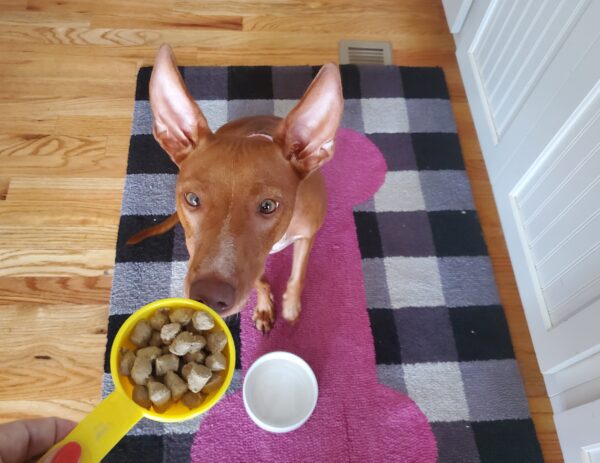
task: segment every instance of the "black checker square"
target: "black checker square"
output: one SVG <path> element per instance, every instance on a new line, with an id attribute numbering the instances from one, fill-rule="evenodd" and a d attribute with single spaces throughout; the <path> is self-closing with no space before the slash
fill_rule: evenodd
<path id="1" fill-rule="evenodd" d="M 447 88 L 443 70 L 438 67 L 400 67 L 402 83 L 405 98 L 449 99 L 448 89 Z"/>
<path id="2" fill-rule="evenodd" d="M 258 66 L 254 67 L 240 66 L 228 67 L 228 100 L 266 99 L 269 100 L 273 98 L 272 68 L 268 66 Z"/>
<path id="3" fill-rule="evenodd" d="M 432 232 L 436 255 L 440 257 L 453 256 L 482 256 L 487 255 L 487 249 L 482 232 L 478 217 L 475 211 L 436 211 L 428 213 L 430 223 Z"/>
<path id="4" fill-rule="evenodd" d="M 372 333 L 374 340 L 376 364 L 401 364 L 401 352 L 400 345 L 394 319 L 394 313 L 393 309 L 387 309 L 378 308 L 374 309 L 368 309 Z"/>
<path id="5" fill-rule="evenodd" d="M 127 174 L 178 174 L 179 170 L 177 166 L 171 159 L 169 155 L 161 148 L 152 135 L 133 135 L 130 139 Z"/>
<path id="6" fill-rule="evenodd" d="M 354 65 L 341 65 L 340 68 L 341 82 L 342 80 L 343 95 L 344 99 L 360 99 L 361 97 L 360 74 L 358 66 Z"/>
<path id="7" fill-rule="evenodd" d="M 479 451 L 481 463 L 543 463 L 543 458 L 539 444 L 536 437 L 534 424 L 529 418 L 519 420 L 507 420 L 472 422 L 472 428 Z"/>
<path id="8" fill-rule="evenodd" d="M 418 170 L 464 170 L 464 164 L 461 152 L 459 140 L 457 134 L 451 133 L 411 133 L 413 150 L 415 154 Z"/>
<path id="9" fill-rule="evenodd" d="M 240 322 L 240 316 L 236 315 L 232 315 L 234 316 L 226 317 L 225 321 L 231 332 L 234 342 L 236 353 L 236 360 L 235 369 L 240 370 L 242 369 L 241 358 L 241 340 L 240 333 L 241 335 Z"/>
<path id="10" fill-rule="evenodd" d="M 117 244 L 116 262 L 172 262 L 173 254 L 174 231 L 172 229 L 160 235 L 150 237 L 135 245 L 130 245 L 125 242 L 137 233 L 152 226 L 156 225 L 170 217 L 165 215 L 123 215 L 121 217 L 118 231 Z"/>
<path id="11" fill-rule="evenodd" d="M 152 66 L 148 67 L 141 67 L 138 72 L 136 85 L 135 98 L 136 101 L 146 100 L 147 102 L 149 99 L 149 87 L 151 75 L 153 70 Z M 178 69 L 183 78 L 185 74 L 185 67 L 181 66 L 178 66 Z"/>
<path id="12" fill-rule="evenodd" d="M 153 67 L 141 67 L 138 72 L 136 85 L 135 100 L 138 101 L 145 100 L 149 100 L 149 87 L 150 79 Z"/>
<path id="13" fill-rule="evenodd" d="M 501 306 L 494 305 L 488 306 L 454 307 L 448 309 L 459 360 L 466 361 L 510 359 L 514 358 L 514 353 L 505 316 Z"/>
<path id="14" fill-rule="evenodd" d="M 382 244 L 377 219 L 377 215 L 375 212 L 363 211 L 355 211 L 354 216 L 361 255 L 364 258 L 382 257 Z"/>
<path id="15" fill-rule="evenodd" d="M 109 316 L 107 331 L 107 344 L 105 352 L 104 365 L 104 372 L 110 375 L 110 354 L 112 347 L 113 342 L 116 335 L 118 331 L 125 321 L 129 316 L 128 314 L 113 314 Z"/>
<path id="16" fill-rule="evenodd" d="M 154 463 L 163 463 L 164 442 L 162 436 L 150 435 L 126 435 L 109 453 L 102 461 L 105 463 L 132 463 L 132 456 L 135 456 L 135 462 Z"/>

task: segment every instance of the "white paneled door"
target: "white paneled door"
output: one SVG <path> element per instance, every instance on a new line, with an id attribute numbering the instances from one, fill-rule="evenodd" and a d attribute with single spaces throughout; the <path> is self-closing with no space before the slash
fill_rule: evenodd
<path id="1" fill-rule="evenodd" d="M 455 34 L 458 60 L 485 160 L 537 356 L 553 406 L 562 449 L 567 462 L 597 462 L 600 452 L 600 0 L 474 0 L 459 32 Z"/>

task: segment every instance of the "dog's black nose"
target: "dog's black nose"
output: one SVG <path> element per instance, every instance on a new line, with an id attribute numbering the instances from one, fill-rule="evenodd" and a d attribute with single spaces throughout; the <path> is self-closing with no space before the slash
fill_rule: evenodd
<path id="1" fill-rule="evenodd" d="M 229 284 L 216 278 L 209 277 L 207 278 L 201 278 L 193 282 L 190 287 L 189 295 L 190 299 L 196 300 L 207 305 L 218 312 L 223 312 L 232 306 L 235 300 L 235 288 Z"/>

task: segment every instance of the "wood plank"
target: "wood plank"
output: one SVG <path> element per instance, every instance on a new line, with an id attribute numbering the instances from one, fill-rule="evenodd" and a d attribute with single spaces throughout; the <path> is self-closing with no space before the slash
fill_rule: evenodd
<path id="1" fill-rule="evenodd" d="M 48 114 L 59 116 L 72 116 L 76 115 L 91 116 L 105 115 L 107 117 L 114 115 L 122 117 L 127 117 L 133 112 L 133 103 L 130 98 L 116 97 L 92 97 L 88 96 L 71 98 L 49 97 L 51 98 L 30 98 L 26 96 L 21 99 L 13 99 L 2 103 L 3 110 L 9 111 L 17 116 L 25 116 L 32 113 L 43 115 Z"/>
<path id="2" fill-rule="evenodd" d="M 116 29 L 81 27 L 50 27 L 44 26 L 33 28 L 25 26 L 13 26 L 9 28 L 0 28 L 0 40 L 9 43 L 41 43 L 51 45 L 69 44 L 76 45 L 98 45 L 111 46 L 116 45 L 127 46 L 156 45 L 158 41 L 162 40 L 160 33 L 152 30 L 134 29 Z"/>
<path id="3" fill-rule="evenodd" d="M 109 177 L 122 176 L 124 171 L 123 167 L 126 162 L 127 151 L 115 152 L 114 148 L 107 152 L 107 137 L 70 136 L 41 134 L 14 134 L 10 135 L 0 135 L 0 163 L 2 167 L 2 174 L 6 176 L 30 176 L 34 177 L 51 176 L 100 177 Z M 112 146 L 115 140 L 111 140 Z"/>
<path id="4" fill-rule="evenodd" d="M 27 0 L 0 0 L 0 7 L 1 7 L 3 11 L 21 11 L 26 9 Z"/>
<path id="5" fill-rule="evenodd" d="M 38 225 L 0 225 L 0 235 L 2 239 L 0 243 L 0 250 L 16 250 L 24 248 L 31 250 L 85 250 L 90 248 L 111 250 L 115 246 L 117 235 L 118 223 L 110 225 L 96 225 L 92 227 L 88 225 L 80 226 L 67 226 L 63 225 L 55 226 L 46 225 L 42 228 Z"/>
<path id="6" fill-rule="evenodd" d="M 0 55 L 0 64 L 2 68 L 2 76 L 9 76 L 37 77 L 41 75 L 49 77 L 78 76 L 82 80 L 90 78 L 103 78 L 111 79 L 115 76 L 135 76 L 138 68 L 138 60 L 129 60 L 116 56 L 100 56 L 92 50 L 88 50 L 84 47 L 77 46 L 79 52 L 75 54 L 73 50 L 59 46 L 51 47 L 47 45 L 33 45 L 29 46 L 23 41 L 17 41 L 13 44 L 2 39 L 3 51 Z M 78 59 L 67 59 L 72 55 Z M 103 96 L 110 98 L 110 94 Z"/>
<path id="7" fill-rule="evenodd" d="M 410 14 L 395 13 L 388 14 L 373 10 L 367 13 L 361 14 L 358 22 L 356 14 L 342 13 L 331 15 L 327 15 L 319 13 L 314 14 L 300 14 L 292 16 L 286 16 L 274 14 L 268 14 L 244 17 L 243 27 L 244 31 L 315 33 L 319 32 L 329 33 L 333 31 L 348 34 L 352 37 L 357 33 L 377 36 L 388 35 L 396 35 L 401 31 L 410 28 L 412 34 L 447 34 L 447 24 L 442 17 L 434 17 L 424 10 L 417 10 Z"/>
<path id="8" fill-rule="evenodd" d="M 8 422 L 20 419 L 26 419 L 41 418 L 53 416 L 57 416 L 77 422 L 82 420 L 95 406 L 100 400 L 100 383 L 97 390 L 96 399 L 80 400 L 69 399 L 47 400 L 39 400 L 30 398 L 23 400 L 0 400 L 0 423 Z"/>
<path id="9" fill-rule="evenodd" d="M 71 159 L 83 157 L 86 163 L 93 159 L 101 159 L 105 151 L 106 138 L 100 137 L 72 137 L 37 134 L 25 134 L 21 135 L 0 135 L 0 161 L 3 166 L 3 172 L 8 173 L 17 169 L 40 169 L 40 172 L 62 166 Z"/>
<path id="10" fill-rule="evenodd" d="M 36 399 L 55 399 L 62 396 L 62 392 L 66 389 L 71 391 L 70 398 L 86 398 L 94 397 L 98 390 L 98 378 L 102 377 L 102 362 L 105 346 L 105 338 L 107 326 L 107 305 L 68 305 L 64 304 L 60 306 L 36 307 L 29 306 L 1 307 L 0 312 L 0 348 L 3 353 L 0 365 L 0 382 L 4 385 L 0 390 L 0 400 L 22 400 L 31 399 L 30 385 L 36 384 Z M 69 337 L 65 338 L 65 328 L 68 327 Z M 38 336 L 42 330 L 44 335 Z M 12 323 L 18 319 L 18 324 Z"/>
<path id="11" fill-rule="evenodd" d="M 67 26 L 76 27 L 84 27 L 90 25 L 90 21 L 89 16 L 76 12 L 69 13 L 41 12 L 23 9 L 19 10 L 11 10 L 2 8 L 2 13 L 0 16 L 0 27 L 7 26 L 16 26 L 25 25 L 29 27 L 63 27 Z"/>
<path id="12" fill-rule="evenodd" d="M 328 15 L 349 14 L 361 15 L 376 11 L 381 13 L 394 12 L 412 15 L 417 11 L 429 11 L 433 19 L 443 17 L 442 3 L 435 0 L 411 0 L 399 2 L 391 0 L 375 0 L 368 3 L 360 0 L 346 0 L 342 2 L 335 0 L 322 0 L 318 2 L 308 2 L 301 0 L 229 0 L 225 1 L 215 0 L 175 0 L 174 11 L 201 11 L 210 14 L 238 14 L 242 15 L 261 14 L 281 15 L 297 17 L 307 13 Z"/>
<path id="13" fill-rule="evenodd" d="M 72 196 L 74 193 L 78 195 L 82 194 L 81 200 L 86 202 L 91 198 L 98 199 L 100 198 L 94 198 L 97 194 L 101 195 L 122 190 L 125 182 L 125 178 L 91 178 L 63 177 L 54 178 L 40 177 L 26 177 L 15 179 L 11 185 L 11 199 L 32 199 L 29 195 L 34 195 L 39 197 L 40 192 L 35 190 L 50 190 L 50 193 L 58 195 L 64 194 Z M 48 201 L 56 201 L 60 196 L 55 197 L 51 196 Z M 43 200 L 46 198 L 39 198 Z"/>
<path id="14" fill-rule="evenodd" d="M 89 277 L 76 276 L 68 277 L 12 277 L 0 278 L 0 307 L 10 305 L 35 306 L 55 304 L 60 305 L 72 304 L 93 305 L 108 305 L 112 279 L 111 275 Z"/>
<path id="15" fill-rule="evenodd" d="M 127 144 L 131 133 L 131 116 L 127 117 L 113 117 L 93 116 L 59 116 L 57 119 L 55 132 L 58 134 L 77 137 L 100 136 L 123 136 L 127 137 Z M 127 155 L 127 149 L 123 152 Z"/>
<path id="16" fill-rule="evenodd" d="M 316 32 L 309 34 L 299 34 L 292 32 L 250 31 L 244 33 L 234 32 L 179 29 L 121 29 L 65 28 L 39 28 L 33 29 L 23 26 L 11 26 L 10 29 L 0 28 L 0 40 L 11 48 L 16 47 L 33 50 L 37 47 L 64 45 L 81 48 L 86 45 L 96 45 L 92 52 L 97 56 L 102 53 L 101 49 L 111 47 L 141 49 L 150 53 L 166 41 L 174 47 L 183 46 L 201 46 L 207 48 L 217 47 L 224 49 L 234 48 L 259 49 L 290 49 L 300 50 L 304 48 L 317 49 L 327 46 L 337 47 L 338 41 L 348 37 L 348 33 L 342 31 Z M 448 41 L 445 33 L 430 33 L 417 36 L 406 31 L 400 30 L 394 34 L 385 37 L 393 46 L 416 50 L 435 48 L 442 50 L 453 50 L 454 44 Z M 353 40 L 373 40 L 373 34 L 361 32 L 353 32 Z"/>
<path id="17" fill-rule="evenodd" d="M 212 30 L 222 30 L 241 31 L 243 27 L 243 17 L 238 15 L 211 15 L 199 14 L 188 12 L 171 12 L 167 11 L 162 15 L 143 15 L 143 11 L 136 15 L 136 26 L 145 29 L 164 29 L 168 28 L 189 29 L 197 30 L 201 29 Z M 123 17 L 105 13 L 103 14 L 93 14 L 91 22 L 91 26 L 95 28 L 120 28 L 124 29 L 130 27 L 132 18 L 124 16 Z"/>
<path id="18" fill-rule="evenodd" d="M 66 13 L 75 12 L 88 14 L 97 13 L 113 14 L 116 17 L 128 17 L 133 23 L 139 15 L 150 15 L 159 16 L 171 10 L 174 5 L 174 0 L 129 0 L 126 2 L 119 0 L 104 0 L 101 2 L 94 0 L 27 0 L 27 10 L 30 11 Z"/>
<path id="19" fill-rule="evenodd" d="M 4 200 L 7 198 L 10 182 L 10 178 L 8 177 L 0 177 L 0 201 Z"/>
<path id="20" fill-rule="evenodd" d="M 30 99 L 36 99 L 56 97 L 65 98 L 83 98 L 92 94 L 110 94 L 115 97 L 132 99 L 135 91 L 135 80 L 130 77 L 125 79 L 114 76 L 113 78 L 87 79 L 75 78 L 71 76 L 31 76 L 27 77 L 7 76 L 0 75 L 0 101 L 26 101 Z M 34 132 L 41 133 L 40 128 Z"/>
<path id="21" fill-rule="evenodd" d="M 19 117 L 11 117 L 9 112 L 8 114 L 0 114 L 0 133 L 10 134 L 11 133 L 33 133 L 37 132 L 46 133 L 53 133 L 56 126 L 56 117 L 52 115 L 47 114 L 42 117 L 31 114 Z"/>
<path id="22" fill-rule="evenodd" d="M 40 207 L 40 202 L 36 203 L 29 201 L 5 201 L 0 204 L 0 224 L 16 224 L 21 223 L 25 227 L 67 227 L 71 226 L 87 227 L 88 231 L 91 227 L 117 225 L 119 220 L 120 203 L 118 199 L 108 201 L 104 199 L 100 202 L 87 204 L 82 202 L 78 199 L 73 198 L 59 203 L 46 202 L 44 207 Z M 115 198 L 120 197 L 120 193 Z"/>
<path id="23" fill-rule="evenodd" d="M 95 276 L 108 275 L 114 264 L 115 250 L 97 250 L 93 249 L 83 250 L 47 250 L 43 249 L 29 250 L 0 250 L 0 277 L 25 277 L 36 276 L 54 277 L 77 276 Z"/>

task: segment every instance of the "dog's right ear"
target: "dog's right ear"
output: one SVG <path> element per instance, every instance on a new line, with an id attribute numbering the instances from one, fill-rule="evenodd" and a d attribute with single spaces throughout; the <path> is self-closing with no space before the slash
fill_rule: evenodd
<path id="1" fill-rule="evenodd" d="M 158 50 L 150 82 L 150 101 L 154 119 L 153 126 L 153 133 L 156 140 L 171 157 L 178 166 L 196 147 L 203 138 L 211 133 L 206 120 L 200 109 L 190 94 L 178 70 L 173 53 L 169 45 L 165 44 Z"/>

